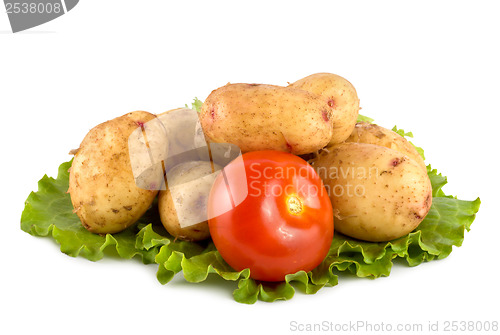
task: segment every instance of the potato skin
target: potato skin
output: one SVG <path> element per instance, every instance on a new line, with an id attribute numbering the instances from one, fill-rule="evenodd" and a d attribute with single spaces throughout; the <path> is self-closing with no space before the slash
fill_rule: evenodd
<path id="1" fill-rule="evenodd" d="M 359 99 L 356 91 L 353 85 L 343 77 L 329 73 L 318 73 L 306 77 L 291 84 L 288 87 L 298 88 L 320 96 L 327 104 L 332 112 L 333 132 L 329 144 L 335 144 L 343 142 L 348 138 L 352 131 L 357 120 L 359 109 Z"/>
<path id="2" fill-rule="evenodd" d="M 178 108 L 156 115 L 162 123 L 166 125 L 167 131 L 169 150 L 168 149 L 169 157 L 165 161 L 165 170 L 167 171 L 184 161 L 199 159 L 199 154 L 193 150 L 187 150 L 199 143 L 200 146 L 205 145 L 205 138 L 203 132 L 198 133 L 197 130 L 199 123 L 198 113 L 192 109 L 186 108 Z"/>
<path id="3" fill-rule="evenodd" d="M 70 170 L 69 183 L 69 191 L 74 210 L 80 219 L 84 227 L 91 232 L 102 234 L 119 232 L 135 223 L 146 211 L 152 203 L 158 191 L 154 190 L 147 190 L 137 187 L 133 175 L 128 147 L 128 139 L 131 133 L 141 125 L 155 118 L 153 114 L 142 111 L 135 111 L 101 124 L 91 129 L 85 137 L 76 153 Z M 157 182 L 161 186 L 162 176 Z"/>
<path id="4" fill-rule="evenodd" d="M 428 213 L 432 202 L 432 189 L 430 181 L 427 175 L 415 161 L 395 150 L 371 144 L 359 143 L 344 143 L 327 148 L 328 152 L 322 152 L 312 163 L 326 186 L 336 214 L 334 222 L 336 230 L 348 236 L 363 240 L 375 242 L 388 241 L 404 236 L 416 228 Z"/>
<path id="5" fill-rule="evenodd" d="M 240 147 L 242 152 L 265 150 L 278 150 L 299 155 L 316 151 L 326 146 L 332 137 L 333 125 L 331 118 L 332 111 L 328 106 L 326 101 L 317 95 L 295 88 L 258 84 L 239 84 L 228 84 L 213 91 L 207 98 L 202 107 L 200 118 L 203 131 L 210 141 L 218 143 L 231 143 Z"/>
<path id="6" fill-rule="evenodd" d="M 393 131 L 375 124 L 371 124 L 367 122 L 357 122 L 354 129 L 346 142 L 364 143 L 373 144 L 396 150 L 397 151 L 411 158 L 422 167 L 424 171 L 427 171 L 425 163 L 423 159 L 414 146 L 403 137 Z"/>
<path id="7" fill-rule="evenodd" d="M 208 195 L 216 175 L 210 176 L 212 173 L 212 164 L 208 161 L 190 161 L 176 165 L 167 173 L 168 189 L 160 191 L 158 199 L 158 205 L 161 222 L 167 231 L 176 238 L 188 241 L 199 241 L 209 238 L 210 234 L 207 220 L 201 221 L 202 214 L 206 215 L 206 210 Z M 180 226 L 179 215 L 199 223 L 183 227 Z M 180 210 L 179 214 L 176 209 L 173 197 L 173 192 Z M 181 192 L 171 191 L 176 187 L 182 187 Z M 219 166 L 214 163 L 214 170 L 220 170 Z"/>

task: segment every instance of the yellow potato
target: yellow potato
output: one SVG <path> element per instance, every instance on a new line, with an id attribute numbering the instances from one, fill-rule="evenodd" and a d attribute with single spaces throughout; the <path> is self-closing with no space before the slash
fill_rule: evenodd
<path id="1" fill-rule="evenodd" d="M 207 219 L 207 204 L 209 192 L 217 174 L 212 172 L 220 170 L 220 166 L 213 164 L 209 161 L 190 161 L 174 166 L 167 174 L 168 189 L 160 191 L 158 200 L 159 212 L 161 221 L 166 230 L 173 236 L 180 239 L 190 241 L 198 241 L 206 239 L 210 237 Z"/>
<path id="2" fill-rule="evenodd" d="M 333 126 L 331 118 L 332 111 L 326 100 L 314 94 L 299 89 L 259 84 L 229 84 L 213 91 L 206 99 L 201 110 L 200 119 L 203 130 L 209 141 L 220 143 L 231 143 L 237 145 L 244 152 L 262 150 L 278 150 L 299 155 L 316 151 L 324 147 L 329 143 L 332 136 Z"/>
<path id="3" fill-rule="evenodd" d="M 395 150 L 371 144 L 359 143 L 343 143 L 331 147 L 321 153 L 312 163 L 325 185 L 332 203 L 335 214 L 334 226 L 337 231 L 351 237 L 363 240 L 376 242 L 393 240 L 407 234 L 416 228 L 428 213 L 432 202 L 432 189 L 430 181 L 427 175 L 420 165 L 410 158 Z"/>
<path id="4" fill-rule="evenodd" d="M 342 77 L 334 74 L 326 73 L 317 73 L 299 80 L 289 85 L 288 87 L 298 88 L 321 96 L 323 100 L 327 103 L 332 112 L 333 132 L 329 144 L 341 143 L 347 139 L 351 133 L 357 120 L 359 109 L 359 100 L 354 86 L 348 81 Z"/>
<path id="5" fill-rule="evenodd" d="M 427 172 L 425 162 L 414 146 L 403 137 L 393 131 L 377 125 L 366 122 L 358 122 L 355 127 L 352 133 L 346 141 L 349 142 L 373 144 L 393 149 L 409 157 L 419 164 L 423 169 L 423 170 Z"/>
<path id="6" fill-rule="evenodd" d="M 188 108 L 177 108 L 157 115 L 158 119 L 164 124 L 167 132 L 168 142 L 169 147 L 168 152 L 168 159 L 165 160 L 165 170 L 168 171 L 173 167 L 183 162 L 199 159 L 199 154 L 197 150 L 197 145 L 201 146 L 205 145 L 205 138 L 202 131 L 198 131 L 199 125 L 199 121 L 198 112 Z"/>
<path id="7" fill-rule="evenodd" d="M 69 191 L 74 210 L 85 228 L 92 232 L 101 234 L 118 232 L 135 223 L 146 211 L 152 203 L 163 181 L 163 170 L 157 166 L 150 169 L 148 163 L 137 159 L 131 161 L 129 148 L 133 148 L 129 142 L 129 137 L 138 136 L 139 140 L 134 150 L 138 150 L 146 144 L 139 141 L 143 138 L 141 126 L 146 132 L 150 127 L 155 128 L 154 122 L 157 118 L 152 114 L 141 111 L 136 111 L 103 123 L 90 130 L 77 150 L 70 170 L 69 185 Z M 159 150 L 167 147 L 163 134 L 155 129 L 149 135 L 149 144 Z M 143 187 L 151 189 L 140 188 L 136 184 L 136 179 Z M 135 171 L 142 172 L 134 176 Z M 141 154 L 139 151 L 133 154 Z"/>

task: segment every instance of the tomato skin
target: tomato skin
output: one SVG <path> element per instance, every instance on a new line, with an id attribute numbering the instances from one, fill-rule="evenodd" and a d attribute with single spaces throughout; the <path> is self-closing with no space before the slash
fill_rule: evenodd
<path id="1" fill-rule="evenodd" d="M 330 200 L 321 180 L 314 170 L 306 161 L 292 154 L 276 151 L 259 151 L 247 153 L 224 168 L 224 176 L 222 172 L 216 179 L 208 199 L 209 228 L 214 243 L 224 260 L 237 271 L 249 268 L 251 278 L 263 281 L 283 281 L 286 274 L 294 273 L 300 270 L 309 271 L 319 265 L 328 253 L 333 237 L 333 213 Z M 231 195 L 249 193 L 242 202 L 234 207 L 228 194 L 228 188 Z M 225 208 L 232 208 L 221 215 Z M 241 175 L 243 167 L 246 175 Z"/>

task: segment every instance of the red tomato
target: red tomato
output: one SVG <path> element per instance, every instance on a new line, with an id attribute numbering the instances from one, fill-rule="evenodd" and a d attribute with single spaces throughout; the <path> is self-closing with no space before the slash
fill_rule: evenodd
<path id="1" fill-rule="evenodd" d="M 246 153 L 225 167 L 222 173 L 216 179 L 208 199 L 209 228 L 214 243 L 224 260 L 237 271 L 250 268 L 250 276 L 255 279 L 265 281 L 283 281 L 286 275 L 300 270 L 309 271 L 319 265 L 328 253 L 333 237 L 333 213 L 331 203 L 323 183 L 312 167 L 304 160 L 292 154 L 276 151 L 258 151 Z"/>

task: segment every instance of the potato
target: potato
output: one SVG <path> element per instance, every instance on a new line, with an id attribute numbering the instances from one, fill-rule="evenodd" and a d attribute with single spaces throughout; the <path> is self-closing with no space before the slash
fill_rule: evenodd
<path id="1" fill-rule="evenodd" d="M 77 150 L 70 170 L 69 183 L 69 191 L 74 210 L 87 230 L 98 234 L 115 233 L 128 227 L 137 221 L 151 205 L 163 180 L 163 171 L 160 166 L 156 165 L 151 169 L 149 160 L 151 151 L 143 153 L 135 151 L 147 148 L 141 132 L 153 128 L 149 138 L 149 144 L 159 150 L 166 147 L 164 133 L 156 131 L 158 124 L 156 117 L 152 114 L 142 111 L 136 111 L 103 123 L 90 130 Z M 131 160 L 131 152 L 139 158 L 144 153 L 148 157 L 148 161 L 144 162 L 139 159 Z M 136 180 L 145 187 L 151 189 L 143 189 L 136 185 Z M 139 138 L 138 142 L 129 142 L 129 137 L 134 139 Z M 134 171 L 138 171 L 135 177 Z"/>
<path id="2" fill-rule="evenodd" d="M 342 77 L 334 74 L 326 73 L 317 73 L 299 80 L 289 85 L 288 87 L 301 89 L 321 96 L 323 100 L 327 103 L 332 112 L 333 132 L 329 144 L 341 143 L 347 139 L 351 133 L 357 120 L 359 109 L 359 100 L 354 86 L 348 81 Z"/>
<path id="3" fill-rule="evenodd" d="M 354 130 L 346 141 L 347 142 L 365 143 L 377 145 L 393 149 L 411 158 L 422 167 L 424 171 L 427 171 L 425 163 L 423 159 L 414 146 L 403 137 L 393 131 L 377 125 L 366 122 L 358 122 L 355 126 Z"/>
<path id="4" fill-rule="evenodd" d="M 371 144 L 359 143 L 344 143 L 330 147 L 311 162 L 323 181 L 331 199 L 335 214 L 334 226 L 337 231 L 354 238 L 375 242 L 392 240 L 405 235 L 415 229 L 428 213 L 432 200 L 432 190 L 430 180 L 419 164 L 407 156 L 395 150 Z"/>
<path id="5" fill-rule="evenodd" d="M 168 151 L 168 157 L 165 161 L 165 168 L 167 172 L 174 166 L 184 162 L 199 159 L 200 154 L 198 146 L 206 146 L 204 134 L 201 130 L 198 114 L 196 111 L 188 108 L 178 108 L 156 115 L 165 126 L 167 132 L 169 148 Z M 206 151 L 208 155 L 208 149 Z"/>
<path id="6" fill-rule="evenodd" d="M 235 144 L 244 152 L 262 150 L 277 150 L 297 154 L 305 154 L 319 150 L 328 144 L 332 136 L 333 126 L 331 118 L 332 110 L 328 105 L 326 100 L 314 94 L 299 89 L 260 84 L 228 84 L 213 91 L 207 98 L 202 107 L 200 118 L 203 130 L 209 141 L 219 143 L 225 142 Z"/>
<path id="7" fill-rule="evenodd" d="M 162 223 L 167 231 L 173 236 L 180 239 L 190 241 L 198 241 L 210 237 L 207 219 L 207 204 L 209 192 L 218 173 L 213 173 L 211 161 L 190 161 L 178 165 L 172 168 L 167 174 L 167 178 L 168 186 L 167 190 L 160 191 L 158 202 L 160 217 Z M 220 170 L 220 166 L 214 164 L 213 168 L 215 172 Z"/>

